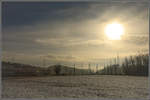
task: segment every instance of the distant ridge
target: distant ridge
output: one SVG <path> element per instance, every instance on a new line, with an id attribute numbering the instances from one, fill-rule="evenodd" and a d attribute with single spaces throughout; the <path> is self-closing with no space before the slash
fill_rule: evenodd
<path id="1" fill-rule="evenodd" d="M 2 75 L 3 77 L 20 76 L 38 76 L 53 75 L 57 75 L 55 71 L 56 65 L 53 65 L 46 68 L 41 67 L 37 66 L 33 66 L 31 65 L 18 63 L 8 62 L 3 61 L 2 64 Z M 78 75 L 89 74 L 89 71 L 86 69 L 79 69 L 75 68 L 75 69 L 71 67 L 62 65 L 58 65 L 61 66 L 60 69 L 60 75 Z"/>

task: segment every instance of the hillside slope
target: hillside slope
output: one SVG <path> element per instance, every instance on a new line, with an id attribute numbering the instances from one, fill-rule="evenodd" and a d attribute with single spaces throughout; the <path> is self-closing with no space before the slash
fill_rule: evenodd
<path id="1" fill-rule="evenodd" d="M 24 64 L 17 63 L 7 62 L 2 62 L 2 75 L 3 77 L 12 76 L 36 76 L 51 75 L 57 75 L 56 70 L 56 66 L 58 65 L 54 65 L 47 67 L 49 68 L 46 68 L 35 66 Z M 74 74 L 78 75 L 89 74 L 89 71 L 85 69 L 77 69 L 77 68 L 75 69 L 71 67 L 62 65 L 59 66 L 61 66 L 60 69 L 60 74 L 58 75 L 74 75 Z"/>

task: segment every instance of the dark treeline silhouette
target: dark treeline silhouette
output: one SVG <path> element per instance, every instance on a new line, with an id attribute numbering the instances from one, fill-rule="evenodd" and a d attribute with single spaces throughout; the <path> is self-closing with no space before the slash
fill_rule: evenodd
<path id="1" fill-rule="evenodd" d="M 116 64 L 107 66 L 103 68 L 100 72 L 101 74 L 110 75 L 129 75 L 144 76 L 148 76 L 148 67 L 149 55 L 147 54 L 138 54 L 138 55 L 127 57 L 125 58 L 122 64 L 123 65 Z"/>
<path id="2" fill-rule="evenodd" d="M 114 65 L 110 65 L 103 68 L 105 69 L 100 70 L 99 73 L 105 75 L 122 75 L 123 74 L 122 71 L 121 66 L 120 68 L 119 64 L 112 64 Z"/>
<path id="3" fill-rule="evenodd" d="M 34 76 L 57 75 L 129 75 L 144 76 L 148 76 L 148 67 L 149 55 L 147 54 L 138 54 L 138 55 L 127 57 L 126 57 L 121 65 L 117 64 L 117 63 L 115 64 L 104 66 L 104 68 L 96 71 L 97 72 L 95 72 L 91 70 L 91 66 L 89 63 L 89 69 L 79 69 L 74 66 L 75 67 L 66 66 L 62 65 L 58 65 L 58 64 L 47 67 L 48 68 L 42 67 L 29 65 L 16 63 L 8 62 L 2 62 L 2 76 Z M 97 64 L 97 68 L 98 70 L 98 66 Z"/>
<path id="4" fill-rule="evenodd" d="M 137 75 L 144 76 L 148 76 L 148 64 L 149 58 L 148 54 L 141 54 L 134 56 L 130 56 L 129 58 L 125 58 L 125 60 L 122 65 L 123 72 L 127 75 Z"/>

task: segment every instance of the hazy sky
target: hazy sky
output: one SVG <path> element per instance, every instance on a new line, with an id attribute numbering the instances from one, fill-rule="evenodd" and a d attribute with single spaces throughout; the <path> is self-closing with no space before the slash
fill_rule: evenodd
<path id="1" fill-rule="evenodd" d="M 141 51 L 148 52 L 149 30 L 149 24 L 148 9 L 145 5 L 141 4 L 135 5 L 108 5 L 100 3 L 70 2 L 57 2 L 41 3 L 29 2 L 19 3 L 14 2 L 10 3 L 2 3 L 2 23 L 3 55 L 4 59 L 10 60 L 12 58 L 19 62 L 34 64 L 39 64 L 42 62 L 41 59 L 45 58 L 47 62 L 51 63 L 62 62 L 60 63 L 78 62 L 87 63 L 85 62 L 98 63 L 103 63 L 105 59 L 116 57 L 118 51 L 120 57 L 131 55 L 137 53 L 137 51 Z M 109 40 L 105 34 L 104 30 L 107 24 L 112 23 L 110 22 L 116 21 L 123 25 L 125 32 L 121 40 Z"/>

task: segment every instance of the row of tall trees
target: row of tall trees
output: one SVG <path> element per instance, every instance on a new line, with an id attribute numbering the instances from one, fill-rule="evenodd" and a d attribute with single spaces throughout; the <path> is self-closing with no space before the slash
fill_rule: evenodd
<path id="1" fill-rule="evenodd" d="M 138 54 L 140 55 L 133 56 L 127 57 L 129 58 L 126 57 L 122 65 L 123 72 L 128 75 L 137 75 L 144 76 L 148 76 L 148 66 L 149 58 L 148 54 Z"/>
<path id="2" fill-rule="evenodd" d="M 100 72 L 101 74 L 110 75 L 133 75 L 144 76 L 148 76 L 148 69 L 149 55 L 147 54 L 138 54 L 138 55 L 127 57 L 126 57 L 121 65 L 117 64 L 109 65 L 110 66 L 105 66 Z"/>
<path id="3" fill-rule="evenodd" d="M 122 71 L 122 70 L 119 66 L 119 64 L 112 64 L 114 65 L 105 66 L 104 69 L 103 68 L 100 72 L 100 74 L 107 75 L 119 75 L 123 74 Z"/>

